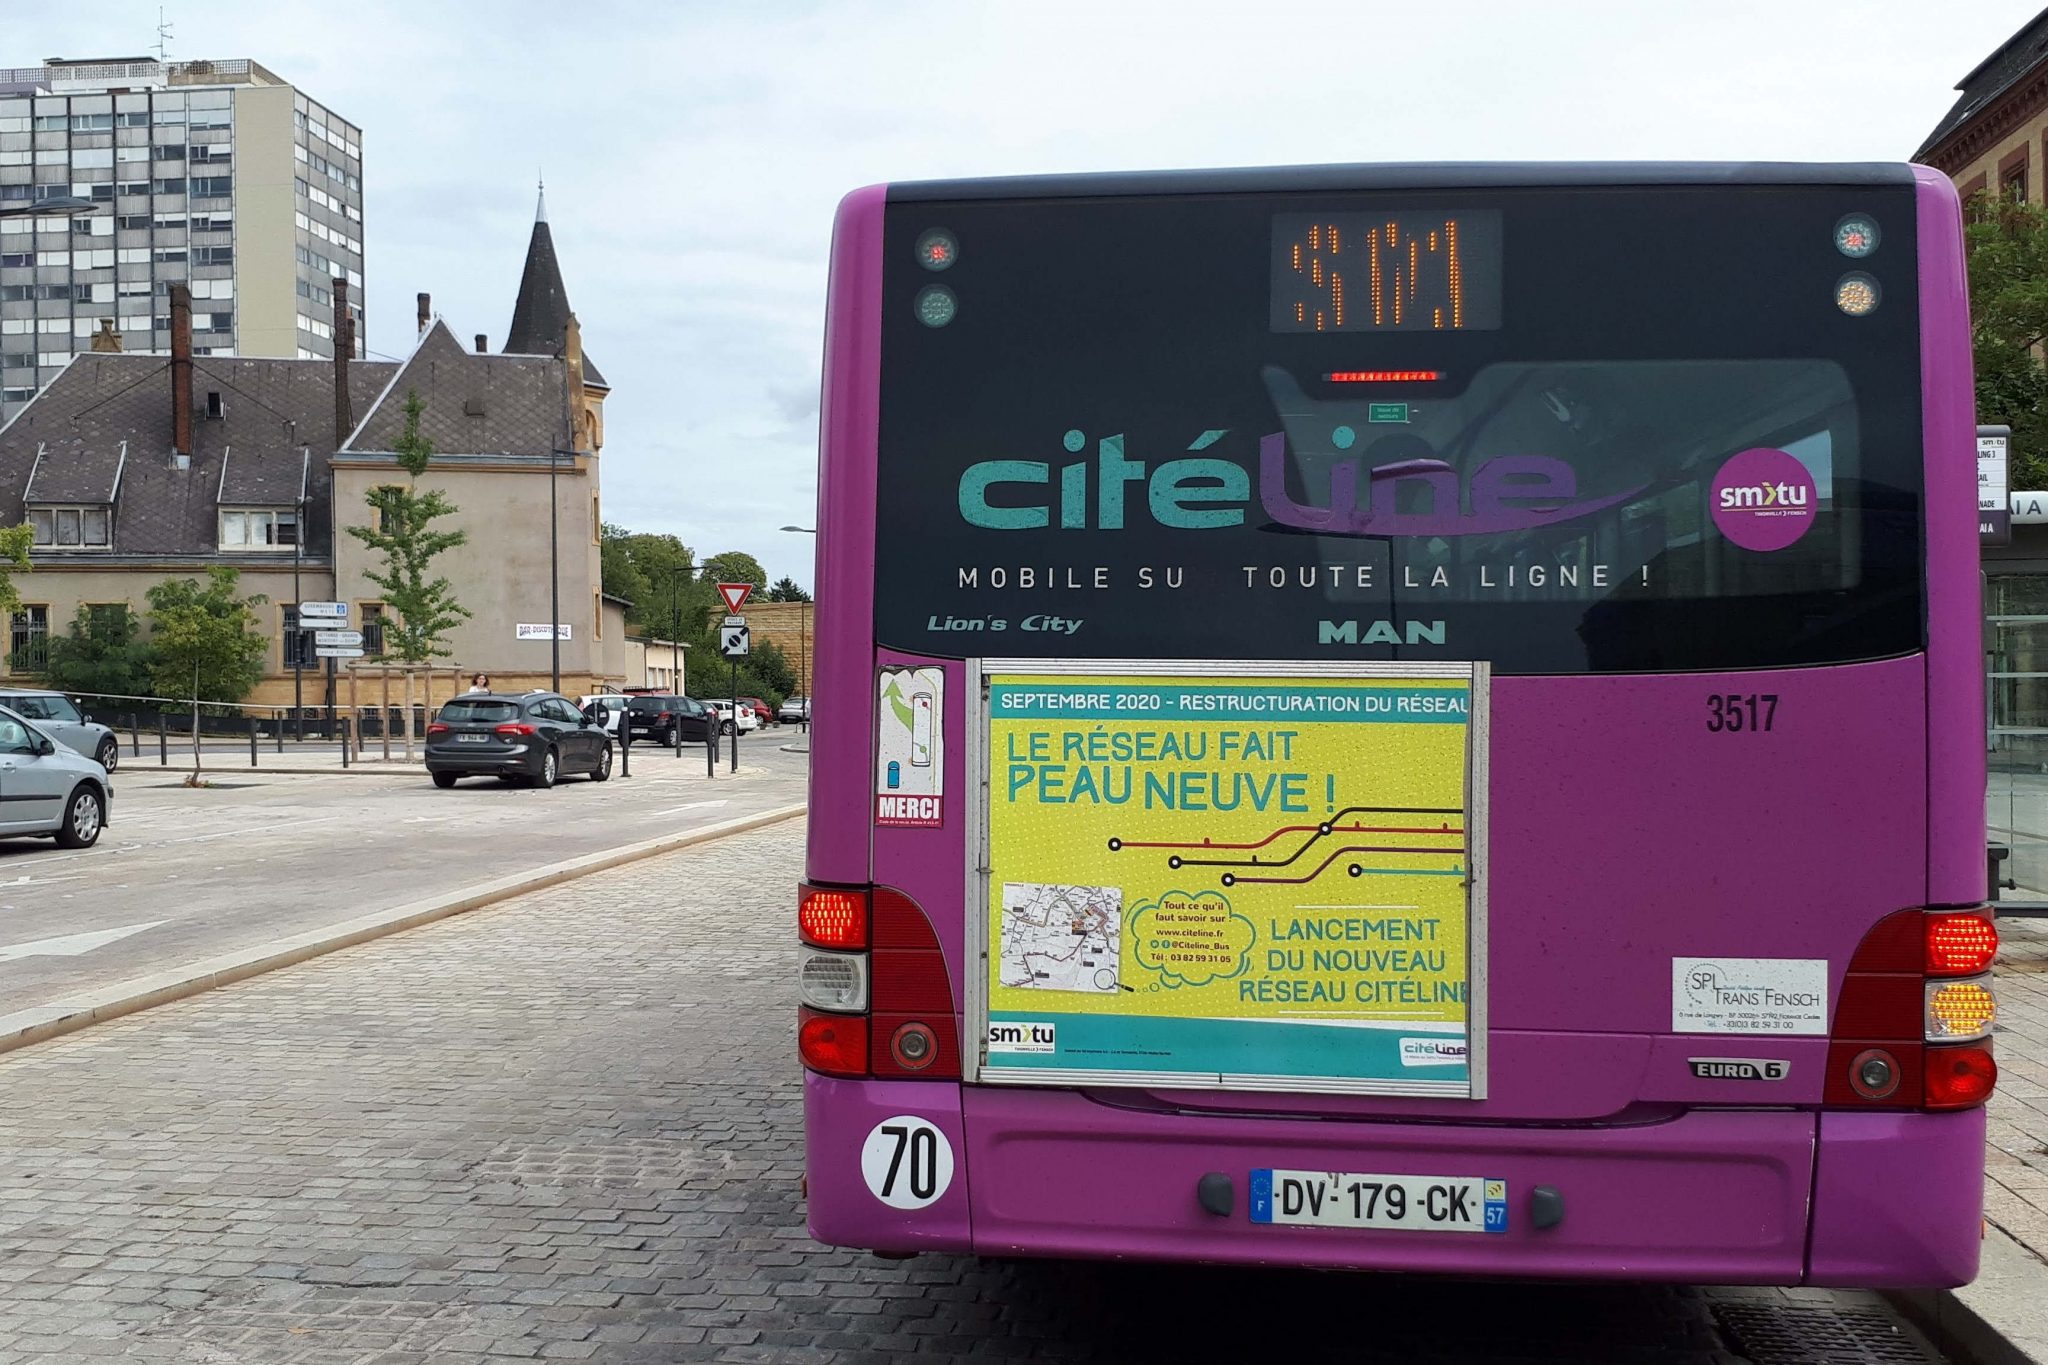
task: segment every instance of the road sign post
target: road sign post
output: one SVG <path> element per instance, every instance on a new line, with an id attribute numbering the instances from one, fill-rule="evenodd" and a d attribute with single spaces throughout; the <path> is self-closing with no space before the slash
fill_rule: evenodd
<path id="1" fill-rule="evenodd" d="M 732 663 L 732 733 L 730 770 L 736 773 L 738 764 L 739 732 L 739 699 L 737 691 L 737 675 L 738 661 L 749 653 L 749 629 L 743 616 L 735 614 L 726 617 L 720 627 L 720 650 Z M 751 585 L 719 584 L 719 592 L 736 614 L 738 603 L 744 602 Z"/>

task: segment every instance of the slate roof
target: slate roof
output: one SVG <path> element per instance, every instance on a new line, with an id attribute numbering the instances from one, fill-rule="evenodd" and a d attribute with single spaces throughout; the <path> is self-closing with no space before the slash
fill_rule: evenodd
<path id="1" fill-rule="evenodd" d="M 220 500 L 225 490 L 230 506 L 246 494 L 255 505 L 291 505 L 310 448 L 307 554 L 326 555 L 332 483 L 325 454 L 332 442 L 332 362 L 258 358 L 194 357 L 195 408 L 191 467 L 181 470 L 174 463 L 169 359 L 155 355 L 82 352 L 0 432 L 0 524 L 22 521 L 26 499 L 103 501 L 120 471 L 114 528 L 114 557 L 215 557 Z M 354 410 L 366 412 L 399 367 L 389 362 L 355 362 L 349 369 Z M 222 394 L 223 416 L 206 417 L 208 393 Z M 65 553 L 43 549 L 38 559 Z"/>
<path id="2" fill-rule="evenodd" d="M 2014 87 L 2048 57 L 2048 10 L 2043 11 L 1961 80 L 1956 88 L 1961 96 L 1913 155 L 1919 161 L 1999 96 Z"/>
<path id="3" fill-rule="evenodd" d="M 552 357 L 520 354 L 491 356 L 465 349 L 443 322 L 434 321 L 410 357 L 396 368 L 376 405 L 359 404 L 356 411 L 365 414 L 347 445 L 351 452 L 390 452 L 403 432 L 407 394 L 416 391 L 425 405 L 420 432 L 432 441 L 437 455 L 503 455 L 548 457 L 554 449 L 568 447 L 567 367 Z"/>
<path id="4" fill-rule="evenodd" d="M 571 310 L 546 215 L 543 195 L 539 204 L 510 325 L 501 350 L 506 354 L 559 356 Z M 583 358 L 584 381 L 589 387 L 610 388 L 586 349 Z"/>

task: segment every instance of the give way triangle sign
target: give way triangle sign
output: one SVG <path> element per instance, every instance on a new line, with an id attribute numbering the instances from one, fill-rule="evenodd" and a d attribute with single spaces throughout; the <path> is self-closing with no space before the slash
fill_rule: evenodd
<path id="1" fill-rule="evenodd" d="M 725 602 L 729 614 L 737 614 L 752 591 L 753 585 L 749 583 L 726 583 L 722 582 L 717 585 L 717 590 Z"/>

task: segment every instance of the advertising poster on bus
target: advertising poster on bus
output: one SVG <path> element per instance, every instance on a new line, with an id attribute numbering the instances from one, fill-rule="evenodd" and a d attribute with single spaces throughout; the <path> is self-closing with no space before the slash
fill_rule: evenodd
<path id="1" fill-rule="evenodd" d="M 1475 943 L 1483 926 L 1483 801 L 1473 802 L 1475 754 L 1483 765 L 1485 670 L 1464 664 L 1370 665 L 1261 677 L 1118 663 L 1083 672 L 1020 662 L 1014 672 L 992 664 L 983 675 L 987 970 L 981 1079 L 1464 1097 L 1484 1093 L 1472 1044 L 1483 1016 Z"/>

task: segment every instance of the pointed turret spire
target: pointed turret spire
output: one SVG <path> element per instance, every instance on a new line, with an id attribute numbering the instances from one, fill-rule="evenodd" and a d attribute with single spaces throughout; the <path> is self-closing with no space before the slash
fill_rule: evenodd
<path id="1" fill-rule="evenodd" d="M 512 317 L 501 350 L 508 354 L 563 355 L 564 331 L 572 315 L 546 216 L 544 181 L 540 188 L 535 220 Z M 585 383 L 598 388 L 609 388 L 586 354 L 583 361 Z"/>

